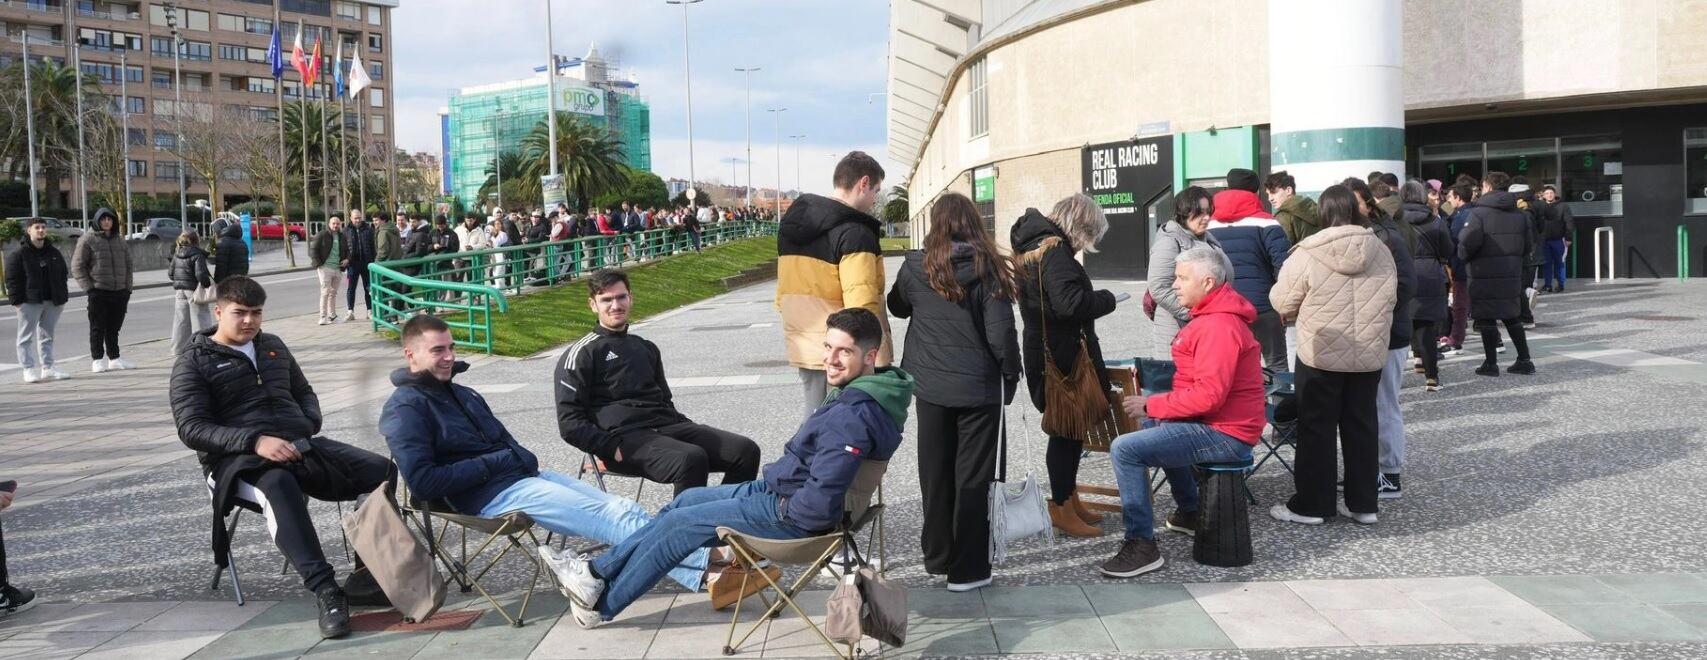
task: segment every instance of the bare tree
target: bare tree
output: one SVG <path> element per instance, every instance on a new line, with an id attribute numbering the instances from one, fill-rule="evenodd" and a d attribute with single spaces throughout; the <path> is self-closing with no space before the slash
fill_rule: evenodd
<path id="1" fill-rule="evenodd" d="M 286 164 L 278 158 L 280 153 L 277 120 L 276 115 L 270 118 L 251 116 L 231 128 L 230 137 L 232 163 L 245 173 L 250 184 L 250 194 L 256 201 L 266 197 L 276 198 L 287 177 Z M 275 200 L 277 216 L 284 217 L 286 200 Z"/>
<path id="2" fill-rule="evenodd" d="M 238 128 L 249 121 L 247 111 L 225 106 L 217 108 L 206 102 L 187 102 L 175 108 L 181 136 L 172 152 L 182 160 L 190 173 L 207 183 L 210 206 L 215 214 L 222 210 L 221 184 L 228 180 L 226 170 L 236 159 L 238 140 L 234 138 Z M 162 99 L 155 103 L 168 103 Z"/>

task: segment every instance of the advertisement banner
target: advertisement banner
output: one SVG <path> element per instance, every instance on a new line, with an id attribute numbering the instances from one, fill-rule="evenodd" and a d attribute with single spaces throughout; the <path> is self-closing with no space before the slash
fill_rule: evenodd
<path id="1" fill-rule="evenodd" d="M 1093 277 L 1143 278 L 1147 267 L 1149 239 L 1159 225 L 1172 211 L 1169 193 L 1173 177 L 1173 143 L 1171 135 L 1085 146 L 1082 150 L 1082 190 L 1097 202 L 1107 217 L 1109 229 L 1097 253 L 1086 255 L 1086 267 Z"/>
<path id="2" fill-rule="evenodd" d="M 560 80 L 555 82 L 555 88 L 557 96 L 557 110 L 595 116 L 606 116 L 606 98 L 604 90 L 568 83 Z"/>
<path id="3" fill-rule="evenodd" d="M 566 198 L 563 175 L 546 175 L 541 177 L 541 185 L 543 196 L 544 208 L 548 212 L 561 203 L 566 204 Z"/>
<path id="4" fill-rule="evenodd" d="M 973 175 L 973 202 L 989 202 L 995 199 L 995 187 L 996 169 L 992 166 L 975 169 Z"/>

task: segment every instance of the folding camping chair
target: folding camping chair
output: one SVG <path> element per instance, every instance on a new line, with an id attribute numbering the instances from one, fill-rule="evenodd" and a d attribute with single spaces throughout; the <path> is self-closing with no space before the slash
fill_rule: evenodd
<path id="1" fill-rule="evenodd" d="M 1266 414 L 1270 432 L 1262 437 L 1261 441 L 1266 453 L 1251 469 L 1252 474 L 1271 458 L 1275 459 L 1289 473 L 1293 473 L 1293 468 L 1284 456 L 1279 455 L 1280 448 L 1291 445 L 1296 448 L 1297 423 L 1295 412 L 1290 419 L 1282 420 L 1277 418 L 1277 413 L 1284 406 L 1289 405 L 1295 406 L 1297 394 L 1293 372 L 1269 372 L 1265 369 L 1265 374 L 1268 378 Z"/>
<path id="2" fill-rule="evenodd" d="M 234 504 L 232 512 L 226 519 L 227 539 L 229 544 L 234 544 L 236 532 L 244 512 L 248 511 L 260 515 L 264 515 L 264 511 L 258 502 L 241 496 L 235 496 L 232 500 Z M 209 592 L 217 592 L 222 574 L 226 569 L 230 570 L 230 580 L 236 604 L 241 607 L 247 603 L 243 594 L 234 552 L 228 549 L 227 567 L 216 566 L 209 587 Z M 349 545 L 347 535 L 344 535 L 340 525 L 340 536 L 344 549 L 346 561 L 351 561 L 353 557 Z M 280 575 L 288 573 L 291 567 L 288 557 L 282 560 Z M 208 485 L 211 506 L 214 486 L 213 480 L 209 476 Z M 342 502 L 337 502 L 340 520 L 343 514 Z"/>
<path id="3" fill-rule="evenodd" d="M 863 567 L 863 556 L 857 551 L 856 534 L 872 525 L 881 555 L 883 551 L 883 508 L 881 485 L 889 461 L 865 460 L 845 497 L 844 518 L 839 530 L 819 536 L 788 540 L 767 539 L 746 535 L 727 527 L 717 528 L 718 538 L 732 548 L 741 562 L 749 567 L 758 565 L 761 557 L 778 564 L 807 566 L 806 570 L 786 588 L 763 571 L 752 570 L 744 571 L 740 593 L 746 593 L 748 579 L 762 579 L 765 583 L 757 594 L 767 609 L 738 640 L 734 636 L 739 626 L 740 604 L 735 606 L 723 654 L 734 655 L 747 640 L 787 606 L 804 622 L 837 657 L 852 660 L 855 650 L 851 644 L 844 653 L 796 602 L 795 597 L 822 571 L 828 570 L 839 579 L 846 572 Z M 856 558 L 854 565 L 845 567 L 839 574 L 834 561 L 845 549 Z M 774 602 L 764 593 L 767 588 L 778 595 Z"/>
<path id="4" fill-rule="evenodd" d="M 425 501 L 408 494 L 406 484 L 401 484 L 400 501 L 407 502 L 400 510 L 404 518 L 413 522 L 425 537 L 429 552 L 448 571 L 446 582 L 455 581 L 464 594 L 476 589 L 504 619 L 515 628 L 525 624 L 525 613 L 543 570 L 538 553 L 541 544 L 533 532 L 534 521 L 526 514 L 518 511 L 506 513 L 491 518 L 455 513 L 453 508 L 441 500 Z M 519 605 L 513 614 L 478 582 L 512 550 L 517 550 L 522 557 L 533 565 L 534 573 Z M 460 553 L 453 556 L 443 542 L 452 525 L 461 530 Z M 499 539 L 506 541 L 479 571 L 473 568 Z M 487 536 L 471 554 L 468 539 L 470 530 Z M 433 529 L 434 518 L 445 523 L 436 535 Z"/>
<path id="5" fill-rule="evenodd" d="M 601 491 L 609 492 L 604 478 L 608 475 L 620 476 L 635 478 L 638 482 L 633 499 L 640 502 L 648 478 L 638 471 L 619 466 L 611 466 L 590 452 L 586 452 L 577 475 L 577 479 L 583 478 L 590 470 L 593 474 L 596 484 Z"/>

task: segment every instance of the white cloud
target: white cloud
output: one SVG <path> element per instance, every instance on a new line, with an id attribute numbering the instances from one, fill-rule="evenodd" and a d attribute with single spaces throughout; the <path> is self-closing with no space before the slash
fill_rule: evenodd
<path id="1" fill-rule="evenodd" d="M 785 138 L 780 151 L 781 179 L 782 189 L 824 194 L 829 193 L 835 164 L 849 151 L 862 150 L 876 158 L 887 172 L 892 169 L 881 143 L 826 143 L 804 140 L 800 143 L 798 178 L 796 170 L 796 146 Z M 746 141 L 695 140 L 694 146 L 695 177 L 700 181 L 736 185 L 748 184 L 747 164 L 728 162 L 732 158 L 745 159 Z M 653 169 L 665 178 L 688 178 L 687 144 L 685 138 L 655 139 L 653 143 Z M 752 185 L 762 188 L 777 188 L 778 155 L 775 140 L 754 140 L 751 171 Z"/>

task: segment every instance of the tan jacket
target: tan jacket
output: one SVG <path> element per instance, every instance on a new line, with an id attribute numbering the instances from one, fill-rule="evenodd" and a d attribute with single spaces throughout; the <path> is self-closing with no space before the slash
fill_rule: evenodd
<path id="1" fill-rule="evenodd" d="M 1341 226 L 1324 229 L 1299 243 L 1284 264 L 1270 293 L 1271 305 L 1287 320 L 1297 320 L 1299 360 L 1317 370 L 1341 372 L 1381 371 L 1387 360 L 1390 325 L 1397 300 L 1397 272 L 1389 249 L 1368 227 Z"/>

